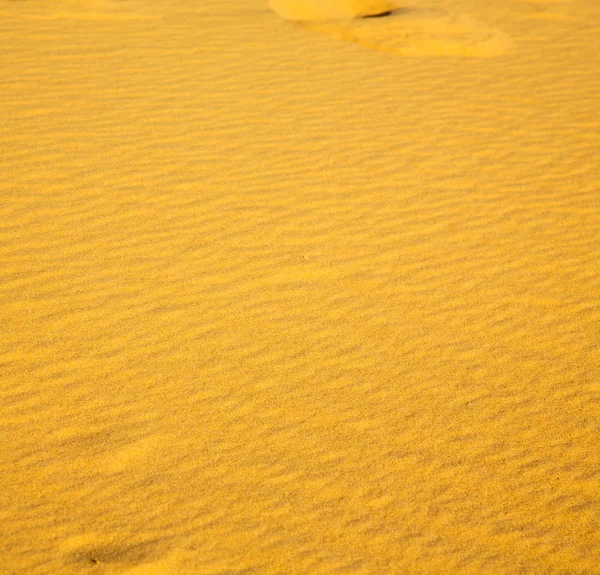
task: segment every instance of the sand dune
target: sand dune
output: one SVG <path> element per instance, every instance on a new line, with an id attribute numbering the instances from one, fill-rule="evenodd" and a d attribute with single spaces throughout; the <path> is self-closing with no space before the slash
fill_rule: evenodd
<path id="1" fill-rule="evenodd" d="M 598 447 L 600 372 L 600 115 L 599 5 L 596 1 L 410 0 L 389 18 L 295 23 L 279 18 L 264 1 L 0 0 L 0 165 L 0 408 L 0 574 L 90 573 L 109 574 L 342 573 L 593 574 L 600 564 L 600 451 Z"/>

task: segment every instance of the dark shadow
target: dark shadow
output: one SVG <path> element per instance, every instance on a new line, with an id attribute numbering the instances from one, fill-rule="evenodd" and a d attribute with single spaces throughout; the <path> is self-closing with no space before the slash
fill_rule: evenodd
<path id="1" fill-rule="evenodd" d="M 413 11 L 407 8 L 398 8 L 390 10 L 378 14 L 374 14 L 361 17 L 363 19 L 369 19 L 389 17 L 395 15 L 407 13 Z"/>
<path id="2" fill-rule="evenodd" d="M 362 17 L 363 19 L 367 19 L 380 18 L 389 16 L 394 12 L 391 10 L 389 11 L 383 12 L 379 14 L 374 14 L 363 16 Z"/>

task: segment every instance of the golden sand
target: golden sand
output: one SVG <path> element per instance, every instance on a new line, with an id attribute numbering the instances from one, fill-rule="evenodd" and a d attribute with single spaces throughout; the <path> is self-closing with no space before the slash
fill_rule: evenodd
<path id="1" fill-rule="evenodd" d="M 365 17 L 383 15 L 395 9 L 396 5 L 384 0 L 269 0 L 269 6 L 278 14 L 287 20 L 311 20 Z"/>
<path id="2" fill-rule="evenodd" d="M 389 18 L 297 25 L 277 17 L 263 0 L 69 0 L 0 1 L 0 332 L 0 572 L 4 574 L 468 574 L 595 574 L 600 566 L 600 50 L 600 4 L 595 0 L 409 0 Z"/>

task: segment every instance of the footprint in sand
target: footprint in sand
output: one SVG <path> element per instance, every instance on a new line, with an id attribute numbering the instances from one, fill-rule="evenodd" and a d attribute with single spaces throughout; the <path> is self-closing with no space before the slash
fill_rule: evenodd
<path id="1" fill-rule="evenodd" d="M 405 56 L 424 57 L 458 56 L 471 57 L 492 57 L 504 54 L 511 46 L 511 39 L 502 32 L 464 14 L 450 14 L 440 11 L 415 7 L 396 8 L 394 4 L 383 0 L 270 0 L 269 4 L 272 10 L 284 18 L 312 31 L 354 43 L 364 47 Z"/>

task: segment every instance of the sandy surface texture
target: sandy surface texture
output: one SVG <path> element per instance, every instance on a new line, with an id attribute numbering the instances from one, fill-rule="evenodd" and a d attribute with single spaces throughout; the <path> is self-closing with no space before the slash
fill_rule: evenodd
<path id="1" fill-rule="evenodd" d="M 269 7 L 285 19 L 295 21 L 310 20 L 364 18 L 387 15 L 395 9 L 396 5 L 386 0 L 269 0 Z"/>
<path id="2" fill-rule="evenodd" d="M 113 575 L 387 574 L 594 575 L 600 570 L 600 4 L 595 0 L 406 0 L 390 17 L 295 23 L 280 18 L 261 0 L 0 0 L 0 573 Z"/>

